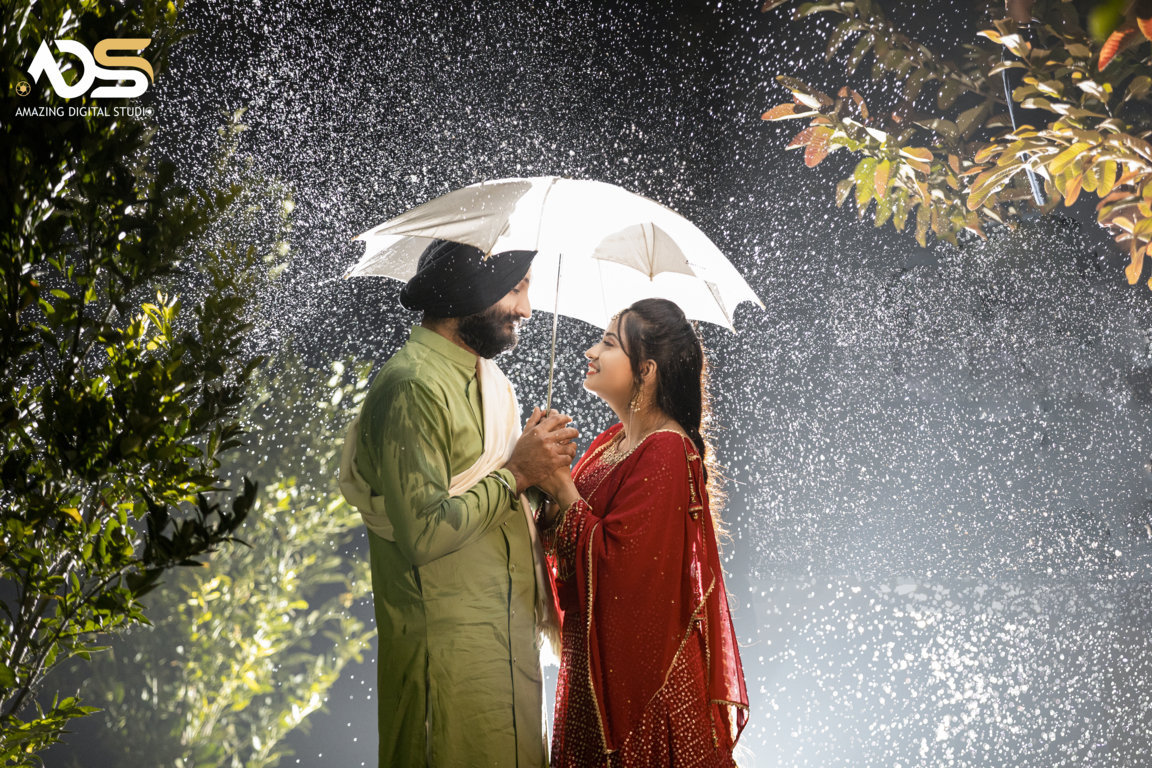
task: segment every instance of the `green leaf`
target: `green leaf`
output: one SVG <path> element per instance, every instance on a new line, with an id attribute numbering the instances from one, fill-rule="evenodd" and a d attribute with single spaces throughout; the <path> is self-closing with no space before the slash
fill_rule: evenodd
<path id="1" fill-rule="evenodd" d="M 1100 175 L 1097 190 L 1099 197 L 1107 196 L 1112 190 L 1115 184 L 1117 176 L 1117 163 L 1110 161 L 1096 163 L 1100 170 Z"/>
<path id="2" fill-rule="evenodd" d="M 859 161 L 853 172 L 853 179 L 855 183 L 857 209 L 861 214 L 873 197 L 874 185 L 874 176 L 877 165 L 877 160 L 871 157 L 867 157 Z"/>
<path id="3" fill-rule="evenodd" d="M 958 117 L 956 123 L 959 134 L 966 139 L 972 131 L 980 127 L 983 120 L 988 116 L 991 111 L 992 103 L 986 101 L 961 113 Z"/>
<path id="4" fill-rule="evenodd" d="M 956 100 L 960 94 L 966 90 L 966 86 L 961 82 L 955 78 L 948 78 L 943 81 L 937 99 L 937 106 L 942 110 L 949 109 Z"/>
<path id="5" fill-rule="evenodd" d="M 1123 99 L 1124 102 L 1134 99 L 1142 98 L 1145 95 L 1152 89 L 1152 76 L 1146 75 L 1139 75 L 1130 81 L 1126 89 Z"/>
<path id="6" fill-rule="evenodd" d="M 850 194 L 855 183 L 854 178 L 849 178 L 841 181 L 837 184 L 836 189 L 835 198 L 837 207 L 841 207 Z"/>
<path id="7" fill-rule="evenodd" d="M 871 32 L 865 32 L 857 42 L 846 61 L 845 66 L 847 73 L 851 74 L 855 73 L 864 57 L 876 40 L 875 34 Z"/>
<path id="8" fill-rule="evenodd" d="M 1091 145 L 1085 142 L 1075 142 L 1055 156 L 1047 165 L 1049 172 L 1054 175 L 1059 175 L 1084 153 Z"/>
<path id="9" fill-rule="evenodd" d="M 916 240 L 921 247 L 926 247 L 927 243 L 927 233 L 931 224 L 932 212 L 929 204 L 921 204 L 918 209 L 917 213 L 916 228 Z"/>

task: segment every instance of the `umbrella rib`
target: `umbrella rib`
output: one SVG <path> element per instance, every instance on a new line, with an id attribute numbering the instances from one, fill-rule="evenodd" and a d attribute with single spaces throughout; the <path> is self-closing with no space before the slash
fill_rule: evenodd
<path id="1" fill-rule="evenodd" d="M 650 281 L 654 280 L 655 271 L 654 236 L 654 230 L 650 239 L 649 236 L 649 230 L 655 226 L 650 223 L 645 223 L 641 225 L 641 231 L 643 236 L 648 266 L 648 274 Z"/>
<path id="2" fill-rule="evenodd" d="M 554 186 L 560 177 L 553 176 L 545 190 L 540 205 L 540 210 L 537 225 L 535 250 L 539 251 L 540 233 L 547 200 Z"/>
<path id="3" fill-rule="evenodd" d="M 606 318 L 605 330 L 610 323 L 610 319 L 605 286 L 607 285 L 603 275 L 604 265 L 603 260 L 597 260 L 597 266 L 600 276 L 599 284 L 601 297 L 602 317 Z"/>

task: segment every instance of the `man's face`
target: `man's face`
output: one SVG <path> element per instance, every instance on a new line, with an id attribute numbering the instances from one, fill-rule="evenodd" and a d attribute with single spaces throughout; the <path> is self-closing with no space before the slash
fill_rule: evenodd
<path id="1" fill-rule="evenodd" d="M 518 329 L 521 321 L 530 317 L 531 310 L 528 298 L 528 291 L 531 275 L 530 269 L 523 279 L 499 301 L 482 312 L 460 318 L 458 322 L 457 332 L 461 340 L 482 357 L 491 358 L 514 347 L 518 340 Z"/>

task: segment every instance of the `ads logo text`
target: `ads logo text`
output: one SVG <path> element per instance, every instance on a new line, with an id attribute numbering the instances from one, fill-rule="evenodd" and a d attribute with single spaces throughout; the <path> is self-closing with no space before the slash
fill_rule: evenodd
<path id="1" fill-rule="evenodd" d="M 70 86 L 61 73 L 60 65 L 45 41 L 41 43 L 28 71 L 32 79 L 38 83 L 42 75 L 46 75 L 49 83 L 58 96 L 68 99 L 84 95 L 91 89 L 97 80 L 121 83 L 116 85 L 103 85 L 91 91 L 92 98 L 130 98 L 142 95 L 153 80 L 153 69 L 148 61 L 139 56 L 112 55 L 113 51 L 140 52 L 151 43 L 151 38 L 110 38 L 100 41 L 92 52 L 79 41 L 65 39 L 55 40 L 54 44 L 61 54 L 70 54 L 79 60 L 79 78 Z"/>

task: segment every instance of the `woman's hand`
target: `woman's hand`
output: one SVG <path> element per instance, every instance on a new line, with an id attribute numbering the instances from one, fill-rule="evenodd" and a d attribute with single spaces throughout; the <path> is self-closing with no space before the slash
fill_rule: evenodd
<path id="1" fill-rule="evenodd" d="M 540 483 L 539 487 L 555 500 L 556 504 L 546 506 L 544 513 L 544 521 L 545 526 L 551 525 L 557 514 L 581 498 L 572 480 L 570 473 L 567 469 L 562 468 L 555 471 L 544 481 Z"/>

